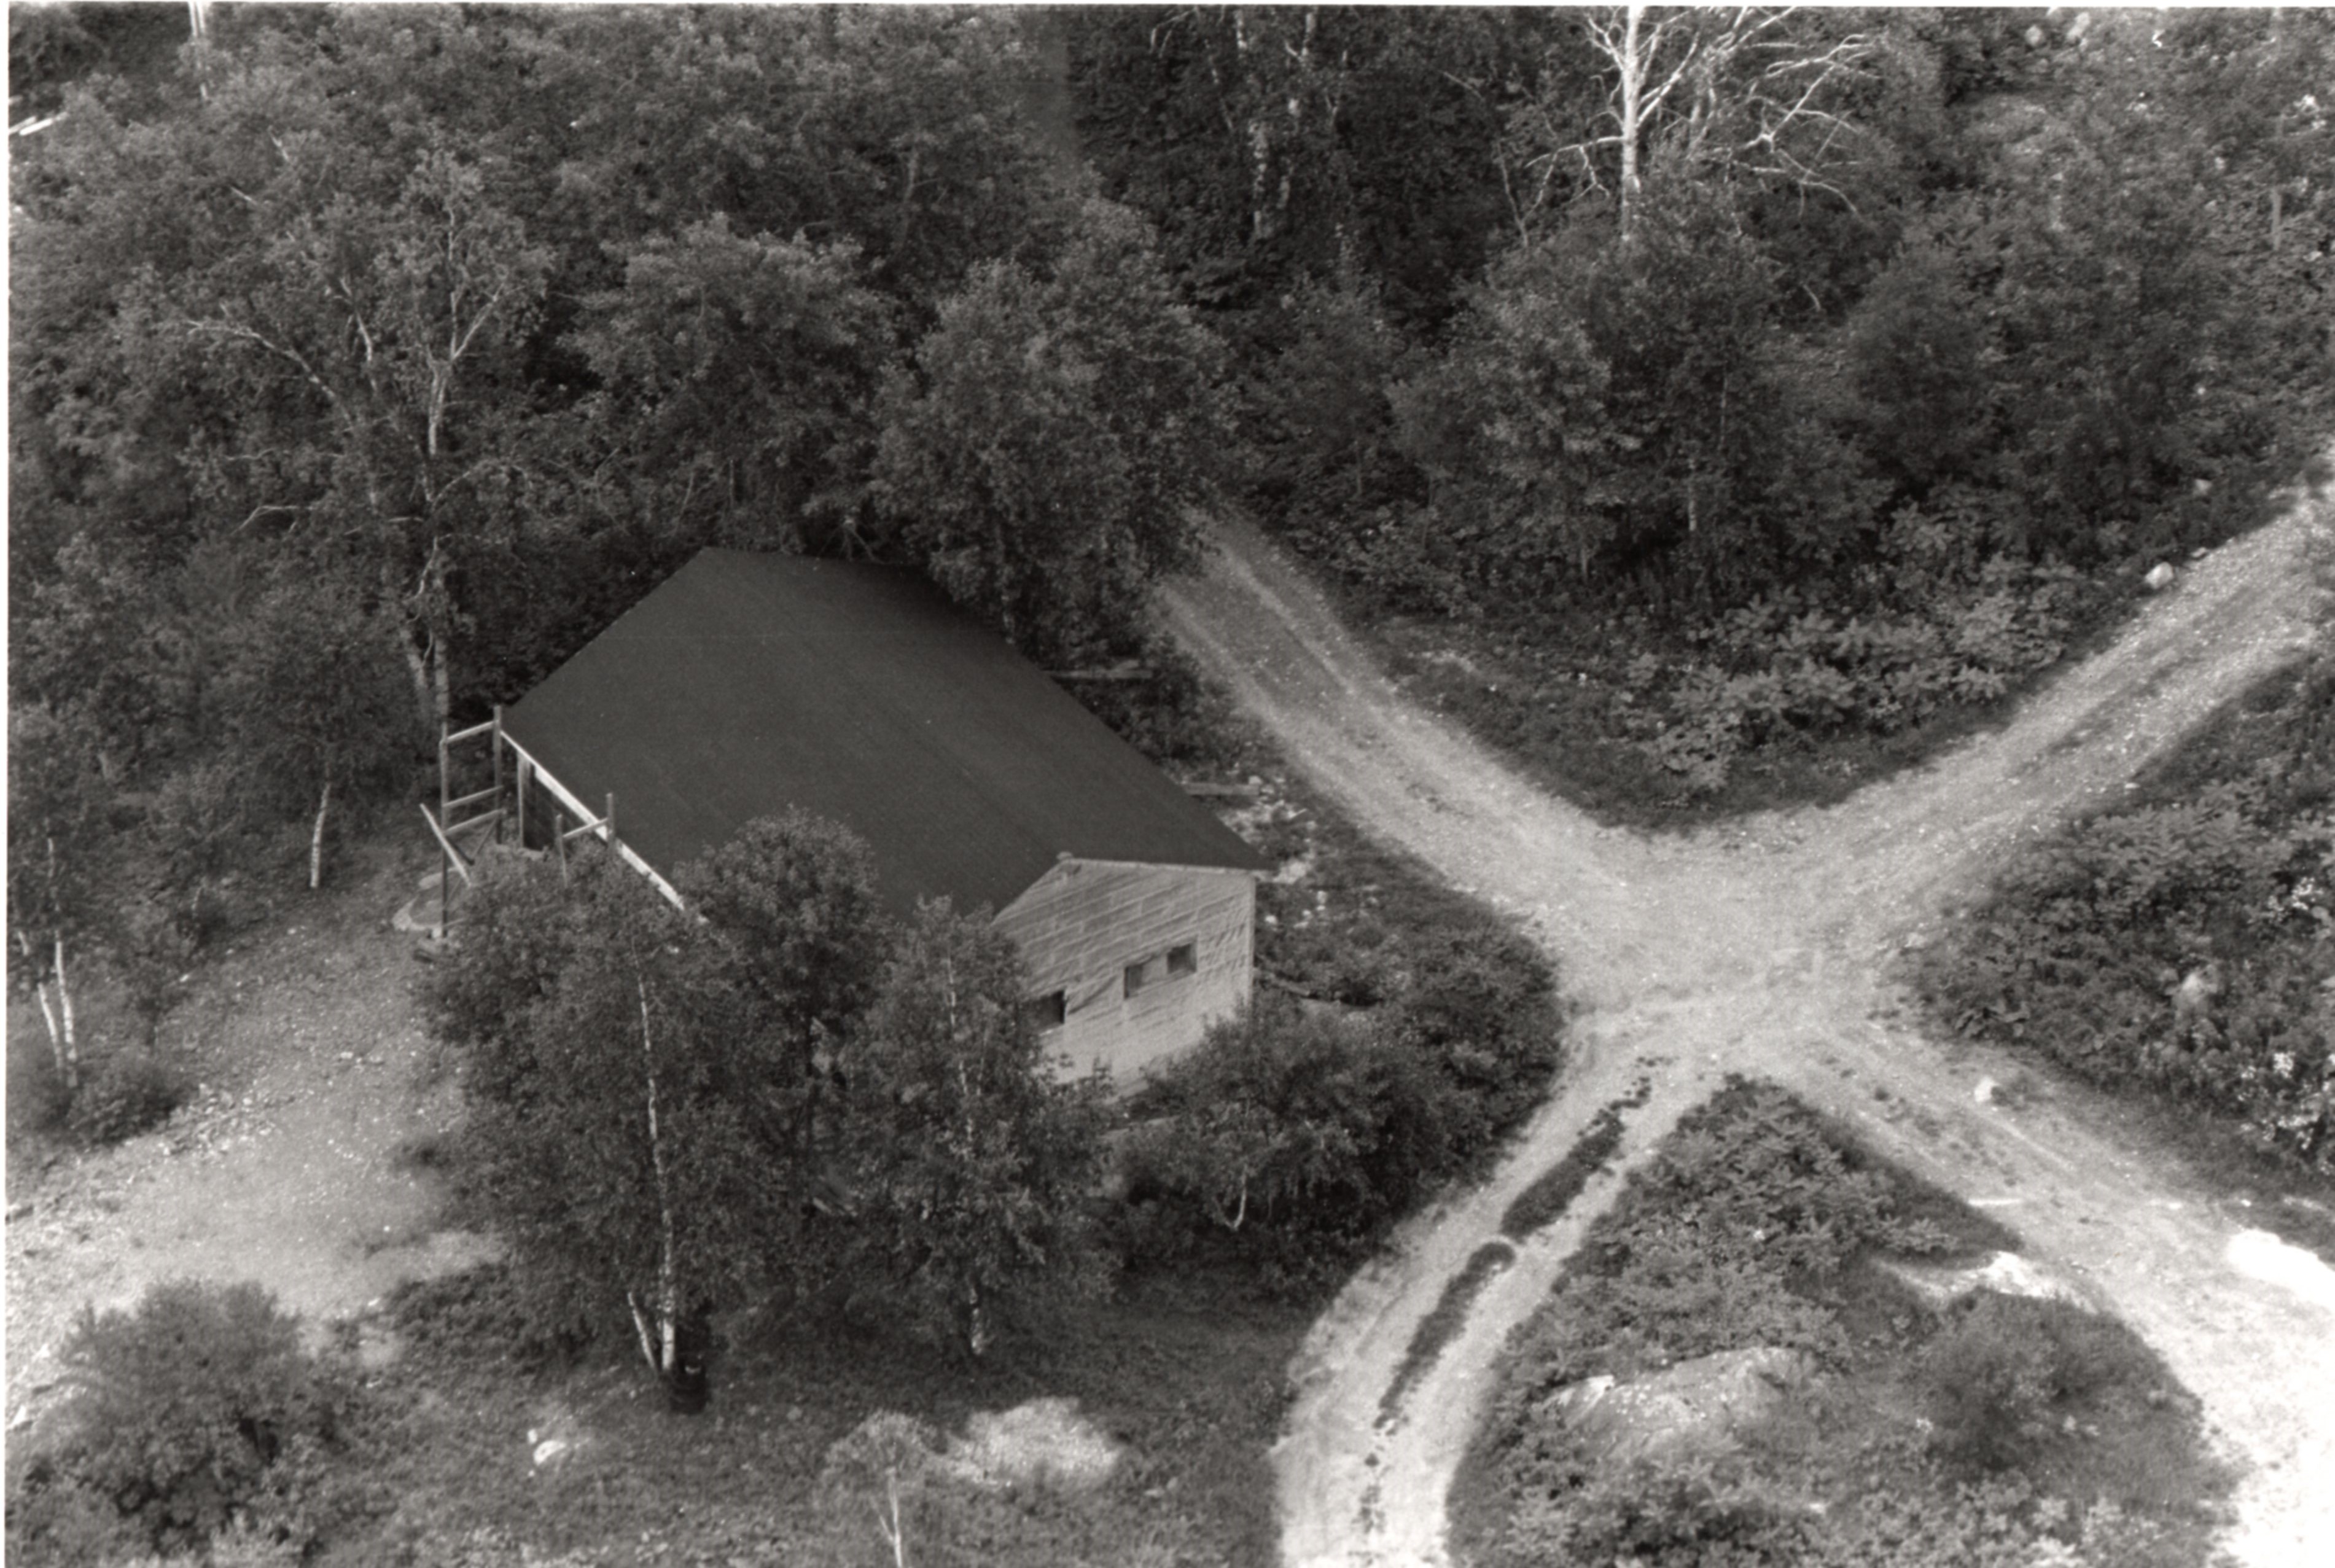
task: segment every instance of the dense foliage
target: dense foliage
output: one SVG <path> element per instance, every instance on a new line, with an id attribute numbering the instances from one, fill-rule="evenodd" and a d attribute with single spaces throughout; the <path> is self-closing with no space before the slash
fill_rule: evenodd
<path id="1" fill-rule="evenodd" d="M 431 982 L 434 1029 L 454 1051 L 476 1113 L 467 1133 L 474 1200 L 518 1248 L 540 1341 L 586 1337 L 629 1314 L 643 1353 L 684 1405 L 702 1401 L 702 1333 L 712 1312 L 854 1294 L 959 1345 L 985 1349 L 1001 1316 L 1090 1290 L 1100 1281 L 1087 1210 L 1099 1156 L 1098 1084 L 1057 1080 L 1025 1010 L 1018 957 L 988 923 L 930 905 L 897 933 L 875 900 L 867 851 L 844 830 L 791 813 L 761 821 L 679 876 L 699 901 L 685 914 L 621 862 L 594 855 L 573 869 L 500 857 L 470 898 L 455 945 Z"/>
<path id="2" fill-rule="evenodd" d="M 139 1554 L 201 1549 L 231 1525 L 246 1546 L 282 1549 L 287 1563 L 370 1505 L 361 1482 L 338 1465 L 359 1435 L 365 1405 L 354 1376 L 303 1350 L 297 1323 L 255 1285 L 214 1287 L 182 1281 L 152 1286 L 132 1312 L 86 1312 L 60 1352 L 75 1382 L 65 1434 L 11 1457 L 7 1543 L 12 1557 L 63 1564 L 113 1563 Z"/>
<path id="3" fill-rule="evenodd" d="M 1571 785 L 1605 767 L 1574 756 L 1628 747 L 1652 764 L 1597 796 L 1714 797 L 1739 761 L 1904 732 L 1997 698 L 2047 663 L 2154 559 L 2224 537 L 2315 444 L 2335 347 L 2326 324 L 2335 41 L 2324 15 L 1594 8 L 1561 15 L 1235 9 L 1093 16 L 1075 29 L 1080 106 L 1106 189 L 1155 215 L 1189 286 L 1239 343 L 1249 494 L 1261 512 L 1375 605 L 1525 645 L 1506 688 L 1461 709 Z"/>
<path id="4" fill-rule="evenodd" d="M 1977 1037 L 2035 1050 L 2091 1079 L 2208 1107 L 2235 1121 L 2261 1147 L 2322 1171 L 2335 1170 L 2335 1001 L 2327 958 L 2335 919 L 2335 663 L 2323 655 L 2259 687 L 2146 781 L 2129 802 L 2093 817 L 2024 853 L 2002 872 L 1988 901 L 1919 964 L 1918 985 L 1940 1021 Z"/>
<path id="5" fill-rule="evenodd" d="M 2015 1562 L 2175 1564 L 2206 1560 L 2215 1508 L 2230 1481 L 2207 1455 L 2193 1403 L 2171 1394 L 2163 1365 L 2123 1326 L 2060 1301 L 2005 1298 L 1982 1292 L 1944 1308 L 1923 1301 L 1872 1260 L 1962 1256 L 2012 1239 L 1948 1196 L 1870 1158 L 1780 1089 L 1738 1080 L 1684 1118 L 1593 1227 L 1551 1296 L 1510 1343 L 1490 1421 L 1464 1468 L 1453 1510 L 1476 1562 L 1501 1565 L 1625 1560 L 1661 1564 L 1781 1563 L 1923 1568 Z M 1594 1377 L 1627 1383 L 1729 1352 L 1797 1353 L 1803 1374 L 1786 1377 L 1768 1410 L 1723 1435 L 1603 1444 L 1591 1420 L 1569 1420 L 1554 1397 Z"/>
<path id="6" fill-rule="evenodd" d="M 229 884 L 271 883 L 297 858 L 321 884 L 343 819 L 408 785 L 440 727 L 518 695 L 702 545 L 873 557 L 922 571 L 1050 665 L 1107 665 L 1147 653 L 1141 609 L 1151 579 L 1193 557 L 1192 504 L 1210 495 L 1223 434 L 1216 342 L 1177 302 L 1143 218 L 1099 198 L 1032 126 L 1039 66 L 1021 20 L 995 10 L 224 8 L 171 68 L 136 18 L 102 8 L 10 18 L 24 90 L 61 116 L 13 142 L 10 704 L 40 736 L 39 809 L 13 838 L 12 972 L 56 1011 L 63 1092 L 78 1089 L 64 1011 L 83 959 L 174 974 L 249 904 Z"/>
<path id="7" fill-rule="evenodd" d="M 1156 1074 L 1130 1098 L 1124 1166 L 1128 1203 L 1113 1216 L 1121 1248 L 1131 1266 L 1228 1257 L 1274 1290 L 1309 1291 L 1334 1279 L 1443 1181 L 1478 1167 L 1539 1101 L 1563 1053 L 1563 1025 L 1555 974 L 1543 953 L 1488 911 L 1436 884 L 1419 867 L 1369 841 L 1304 795 L 1261 800 L 1260 847 L 1305 874 L 1260 886 L 1259 987 L 1249 1011 Z"/>

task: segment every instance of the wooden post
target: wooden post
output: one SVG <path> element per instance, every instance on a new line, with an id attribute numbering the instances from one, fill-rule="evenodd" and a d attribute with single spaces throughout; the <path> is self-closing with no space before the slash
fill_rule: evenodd
<path id="1" fill-rule="evenodd" d="M 526 806 L 532 781 L 532 767 L 523 757 L 516 769 L 515 803 L 516 837 L 518 846 L 523 852 L 527 847 L 526 826 Z"/>
<path id="2" fill-rule="evenodd" d="M 556 846 L 560 870 L 564 882 L 567 876 L 567 859 L 566 848 L 567 836 L 565 826 L 564 810 L 555 808 L 553 837 Z"/>
<path id="3" fill-rule="evenodd" d="M 493 730 L 490 743 L 492 770 L 493 803 L 499 807 L 502 804 L 503 769 L 502 706 L 498 702 L 492 709 Z M 496 841 L 499 842 L 503 833 L 499 821 L 495 828 Z"/>
<path id="4" fill-rule="evenodd" d="M 614 795 L 611 791 L 605 798 L 605 808 L 602 825 L 604 842 L 613 849 L 615 844 L 615 836 L 614 832 Z"/>

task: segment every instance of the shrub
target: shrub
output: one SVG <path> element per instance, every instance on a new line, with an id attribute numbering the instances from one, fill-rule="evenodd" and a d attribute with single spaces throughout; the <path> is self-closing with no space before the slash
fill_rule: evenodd
<path id="1" fill-rule="evenodd" d="M 2064 1302 L 1980 1292 L 1955 1309 L 1952 1321 L 1925 1349 L 1918 1376 L 1936 1450 L 1952 1464 L 1977 1472 L 1999 1472 L 2027 1465 L 2071 1410 L 2102 1389 L 2114 1385 L 2149 1387 L 2161 1374 L 2144 1350 L 2114 1322 Z"/>
<path id="2" fill-rule="evenodd" d="M 1173 1254 L 1215 1231 L 1239 1236 L 1278 1273 L 1302 1281 L 1352 1255 L 1439 1181 L 1464 1168 L 1535 1105 L 1559 1053 L 1559 1029 L 1549 972 L 1521 939 L 1502 935 L 1468 944 L 1455 934 L 1405 948 L 1402 963 L 1387 981 L 1397 997 L 1381 1014 L 1343 1018 L 1310 1012 L 1289 998 L 1270 994 L 1168 1068 L 1140 1096 L 1138 1110 L 1153 1118 L 1129 1141 L 1129 1190 L 1150 1208 L 1120 1226 L 1130 1262 Z"/>
<path id="3" fill-rule="evenodd" d="M 133 1312 L 85 1312 L 61 1354 L 75 1382 L 70 1432 L 21 1470 L 9 1511 L 9 1547 L 30 1560 L 67 1562 L 121 1555 L 127 1543 L 162 1553 L 198 1550 L 236 1521 L 247 1544 L 255 1533 L 303 1550 L 363 1505 L 357 1486 L 334 1473 L 333 1459 L 349 1440 L 360 1409 L 354 1387 L 302 1350 L 296 1322 L 257 1286 L 175 1282 L 154 1286 Z"/>
<path id="4" fill-rule="evenodd" d="M 115 1143 L 160 1126 L 190 1095 L 192 1085 L 188 1070 L 152 1050 L 140 1048 L 110 1053 L 93 1065 L 71 1099 L 67 1121 L 76 1135 L 94 1144 Z"/>
<path id="5" fill-rule="evenodd" d="M 2200 1102 L 2231 1116 L 2254 1141 L 2292 1160 L 2335 1169 L 2335 1006 L 2321 989 L 2325 934 L 2335 927 L 2335 846 L 2325 825 L 2329 779 L 2335 776 L 2335 661 L 2323 660 L 2253 692 L 2162 768 L 2130 806 L 2079 823 L 2032 849 L 2001 876 L 1978 915 L 1920 961 L 1916 982 L 1933 1012 L 1968 1033 L 2038 1049 L 2088 1079 Z"/>

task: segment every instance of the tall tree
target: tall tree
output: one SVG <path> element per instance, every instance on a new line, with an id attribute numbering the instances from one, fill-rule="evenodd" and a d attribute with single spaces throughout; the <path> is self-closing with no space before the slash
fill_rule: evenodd
<path id="1" fill-rule="evenodd" d="M 1013 946 L 987 919 L 955 915 L 944 901 L 924 906 L 903 935 L 849 1068 L 848 1162 L 854 1244 L 862 1276 L 900 1302 L 909 1318 L 952 1335 L 977 1356 L 987 1348 L 1003 1307 L 1089 1291 L 1099 1285 L 1100 1261 L 1086 1225 L 1086 1206 L 1099 1173 L 1101 1081 L 1054 1079 L 1024 1001 L 1025 984 Z"/>
<path id="2" fill-rule="evenodd" d="M 1578 135 L 1582 108 L 1573 77 L 1551 72 L 1546 92 L 1519 110 L 1513 136 L 1523 143 L 1519 162 L 1534 175 L 1532 206 L 1545 206 L 1572 179 L 1596 189 L 1612 183 L 1623 239 L 1633 237 L 1649 169 L 1659 168 L 1665 178 L 1778 183 L 1800 191 L 1842 194 L 1838 167 L 1867 152 L 1870 137 L 1843 109 L 1851 84 L 1862 76 L 1879 45 L 1875 34 L 1848 21 L 1788 7 L 1658 7 L 1634 5 L 1584 12 L 1582 30 L 1605 68 L 1604 102 L 1594 118 L 1597 134 Z"/>
<path id="3" fill-rule="evenodd" d="M 732 1027 L 754 1031 L 753 1051 L 766 1065 L 739 1102 L 772 1166 L 775 1179 L 807 1195 L 833 1186 L 830 1156 L 839 1114 L 839 1086 L 851 1073 L 864 1014 L 875 996 L 890 938 L 889 923 L 876 895 L 872 859 L 865 844 L 839 825 L 792 809 L 748 823 L 732 839 L 682 870 L 677 884 L 705 922 L 711 961 L 738 1002 Z M 833 1247 L 806 1222 L 794 1224 L 774 1255 L 799 1294 L 822 1283 L 834 1271 Z M 807 1205 L 792 1211 L 796 1222 L 811 1212 Z"/>
<path id="4" fill-rule="evenodd" d="M 1188 509 L 1211 495 L 1224 422 L 1215 385 L 1219 352 L 1216 342 L 1175 299 L 1140 218 L 1099 198 L 1086 203 L 1043 274 L 1018 262 L 984 263 L 941 308 L 937 323 L 917 345 L 914 372 L 895 374 L 885 392 L 874 483 L 877 508 L 897 545 L 956 599 L 983 614 L 1022 650 L 1042 658 L 1071 658 L 1129 644 L 1138 635 L 1147 585 L 1195 557 L 1199 537 Z"/>
<path id="5" fill-rule="evenodd" d="M 770 1244 L 796 1194 L 780 1181 L 743 1109 L 743 1098 L 774 1064 L 759 1059 L 760 1034 L 733 1027 L 730 996 L 711 973 L 702 929 L 612 855 L 583 857 L 563 898 L 552 894 L 560 872 L 545 865 L 508 866 L 480 884 L 454 958 L 437 984 L 441 1024 L 465 1044 L 464 1078 L 477 1106 L 474 1142 L 484 1168 L 480 1188 L 520 1253 L 551 1326 L 597 1320 L 619 1304 L 631 1321 L 644 1357 L 682 1409 L 703 1399 L 701 1326 L 707 1311 L 756 1298 L 770 1264 Z M 511 998 L 492 999 L 480 979 L 528 979 Z M 533 929 L 505 904 L 554 927 Z"/>
<path id="6" fill-rule="evenodd" d="M 869 409 L 895 351 L 894 305 L 863 283 L 857 246 L 738 234 L 720 217 L 689 226 L 676 237 L 654 236 L 629 248 L 623 288 L 593 296 L 586 322 L 572 336 L 600 382 L 586 405 L 594 440 L 606 449 L 618 479 L 641 492 L 625 502 L 683 541 L 748 547 L 869 547 L 857 531 L 866 468 L 876 436 Z"/>

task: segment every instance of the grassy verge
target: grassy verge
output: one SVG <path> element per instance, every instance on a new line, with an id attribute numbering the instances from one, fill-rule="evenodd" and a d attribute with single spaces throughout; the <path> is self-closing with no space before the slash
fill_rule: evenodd
<path id="1" fill-rule="evenodd" d="M 1842 650 L 1804 636 L 1788 614 L 1670 632 L 1606 605 L 1533 605 L 1528 616 L 1489 610 L 1433 615 L 1393 613 L 1354 584 L 1321 571 L 1347 623 L 1417 702 L 1451 717 L 1530 778 L 1609 823 L 1655 828 L 1685 827 L 1766 809 L 1835 802 L 1868 782 L 1927 760 L 1969 735 L 2000 725 L 2037 682 L 2110 642 L 2141 604 L 2140 579 L 2157 556 L 2124 560 L 2081 581 L 2039 578 L 2034 588 L 2054 605 L 2023 637 L 2058 644 L 2058 657 L 2035 664 L 2033 649 L 2003 647 L 1988 680 L 1955 686 L 1956 660 L 1942 656 L 1901 671 L 1842 666 L 1837 676 L 1821 674 Z M 2272 484 L 2292 471 L 2267 464 L 2233 483 L 2203 533 L 2184 533 L 2185 545 L 2214 543 L 2269 519 L 2280 493 Z M 1940 700 L 1878 724 L 1855 718 L 1881 689 L 1907 682 L 1939 688 Z M 1951 607 L 1977 590 L 1966 583 L 1952 586 L 1927 613 L 1947 645 L 1972 637 L 1979 604 Z M 1718 768 L 1669 766 L 1698 752 L 1697 731 L 1732 715 L 1743 723 L 1720 722 L 1732 756 Z M 1881 615 L 1873 631 L 1916 634 L 1917 613 Z M 2308 485 L 2324 482 L 2323 464 L 2297 457 Z M 1722 672 L 1734 672 L 1751 691 L 1720 692 Z"/>
<path id="2" fill-rule="evenodd" d="M 1621 1112 L 1643 1105 L 1651 1089 L 1650 1081 L 1642 1079 L 1633 1092 L 1602 1108 L 1584 1134 L 1565 1156 L 1521 1191 L 1504 1213 L 1499 1229 L 1511 1241 L 1520 1242 L 1563 1215 L 1593 1175 L 1606 1165 L 1619 1144 L 1623 1128 Z"/>
<path id="3" fill-rule="evenodd" d="M 438 1565 L 550 1560 L 576 1563 L 890 1563 L 867 1497 L 834 1495 L 819 1484 L 831 1447 L 875 1411 L 896 1411 L 960 1434 L 971 1412 L 1005 1408 L 1041 1395 L 1069 1397 L 1125 1450 L 1119 1471 L 1098 1490 L 1081 1493 L 1041 1484 L 999 1493 L 955 1486 L 930 1488 L 910 1514 L 909 1560 L 923 1564 L 1253 1564 L 1271 1560 L 1275 1535 L 1266 1453 L 1284 1406 L 1283 1371 L 1307 1324 L 1302 1312 L 1203 1290 L 1203 1281 L 1137 1284 L 1118 1302 L 1068 1315 L 1047 1336 L 1005 1345 L 990 1361 L 971 1365 L 870 1325 L 815 1331 L 750 1322 L 734 1324 L 717 1366 L 714 1405 L 702 1418 L 668 1415 L 650 1381 L 614 1353 L 557 1370 L 533 1369 L 512 1352 L 526 1338 L 494 1270 L 408 1291 L 392 1311 L 410 1346 L 376 1390 L 396 1413 L 376 1439 L 373 1476 L 391 1508 L 361 1537 L 340 1542 L 322 1558 L 328 1564 Z M 539 1466 L 534 1445 L 554 1439 L 567 1447 Z"/>
<path id="4" fill-rule="evenodd" d="M 2039 1561 L 2119 1565 L 2206 1562 L 2230 1482 L 2205 1450 L 2196 1408 L 2150 1351 L 2117 1323 L 2061 1302 L 1975 1294 L 1958 1305 L 1933 1306 L 1884 1261 L 1943 1265 L 2012 1244 L 2001 1226 L 1864 1152 L 1779 1089 L 1738 1080 L 1683 1121 L 1594 1228 L 1546 1303 L 1520 1331 L 1502 1360 L 1493 1416 L 1465 1461 L 1450 1505 L 1458 1559 L 1483 1568 L 1552 1561 L 1946 1565 Z M 1722 1418 L 1661 1418 L 1663 1395 L 1756 1356 L 1768 1380 Z M 1615 1383 L 1591 1414 L 1568 1416 L 1555 1395 L 1598 1377 Z"/>
<path id="5" fill-rule="evenodd" d="M 2030 1052 L 2155 1108 L 2150 1119 L 2213 1175 L 2233 1188 L 2283 1187 L 2306 1201 L 2287 1207 L 2287 1227 L 2330 1255 L 2328 1226 L 2311 1222 L 2335 1199 L 2335 655 L 2323 654 L 2262 682 L 2136 781 L 2115 806 L 2023 850 L 1989 894 L 1914 965 L 1914 985 L 1936 1022 L 1978 1039 Z"/>

